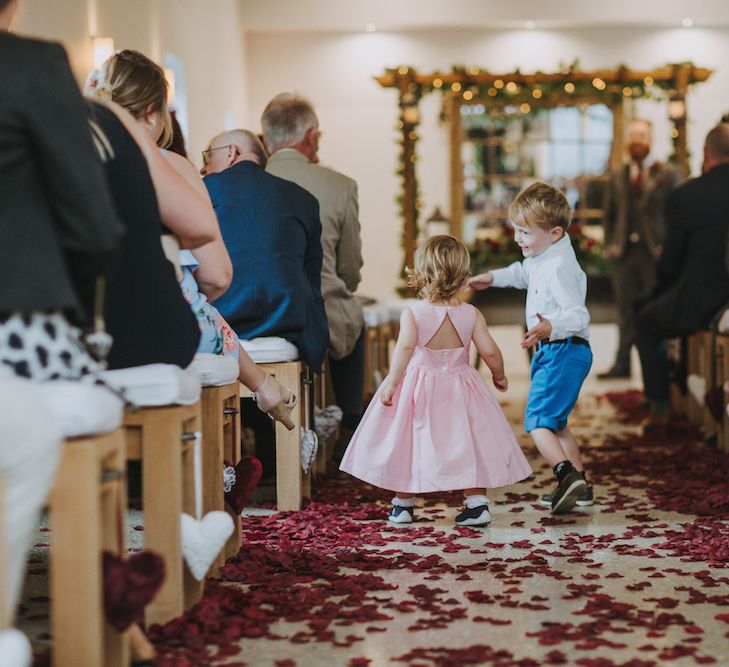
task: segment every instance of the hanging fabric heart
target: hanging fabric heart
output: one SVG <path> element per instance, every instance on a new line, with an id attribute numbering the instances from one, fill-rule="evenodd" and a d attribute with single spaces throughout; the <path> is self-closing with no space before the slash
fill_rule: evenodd
<path id="1" fill-rule="evenodd" d="M 219 511 L 213 511 L 206 514 L 202 520 L 198 520 L 187 514 L 181 514 L 182 552 L 188 567 L 193 576 L 199 581 L 203 579 L 210 566 L 225 545 L 234 530 L 234 524 L 232 518 L 227 512 Z"/>
<path id="2" fill-rule="evenodd" d="M 342 419 L 342 409 L 335 405 L 331 405 L 324 408 L 315 408 L 315 430 L 320 441 L 327 441 L 336 431 Z"/>
<path id="3" fill-rule="evenodd" d="M 181 518 L 181 543 L 182 553 L 190 571 L 197 580 L 201 581 L 212 563 L 222 549 L 235 528 L 233 520 L 227 512 L 221 511 L 212 511 L 202 517 L 202 466 L 201 435 L 197 432 L 195 438 L 193 459 L 194 463 L 194 483 L 195 517 L 182 513 Z"/>
<path id="4" fill-rule="evenodd" d="M 717 423 L 721 423 L 723 418 L 725 395 L 724 389 L 721 385 L 708 390 L 704 396 L 704 403 L 708 409 L 712 417 Z"/>
<path id="5" fill-rule="evenodd" d="M 318 449 L 318 441 L 317 434 L 312 430 L 301 427 L 300 437 L 301 459 L 301 466 L 304 473 L 308 473 L 315 459 Z"/>
<path id="6" fill-rule="evenodd" d="M 242 459 L 235 467 L 229 469 L 234 470 L 234 479 L 228 490 L 227 484 L 225 488 L 225 500 L 231 509 L 238 515 L 242 513 L 251 497 L 261 478 L 263 470 L 261 462 L 255 457 L 247 456 Z M 228 472 L 228 481 L 232 476 Z"/>
<path id="7" fill-rule="evenodd" d="M 165 561 L 157 554 L 150 552 L 135 553 L 125 560 L 105 550 L 102 561 L 104 594 L 104 606 L 108 622 L 121 633 L 133 623 L 141 619 L 144 608 L 152 601 L 162 585 L 165 577 Z"/>

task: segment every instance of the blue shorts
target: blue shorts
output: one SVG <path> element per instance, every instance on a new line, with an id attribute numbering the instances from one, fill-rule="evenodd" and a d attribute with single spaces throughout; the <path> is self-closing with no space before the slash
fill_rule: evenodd
<path id="1" fill-rule="evenodd" d="M 540 346 L 532 360 L 530 375 L 531 382 L 525 414 L 525 429 L 527 433 L 537 428 L 546 428 L 556 432 L 566 428 L 569 416 L 578 398 L 581 387 L 591 368 L 593 355 L 591 350 L 588 346 L 567 342 L 566 343 L 548 344 Z"/>

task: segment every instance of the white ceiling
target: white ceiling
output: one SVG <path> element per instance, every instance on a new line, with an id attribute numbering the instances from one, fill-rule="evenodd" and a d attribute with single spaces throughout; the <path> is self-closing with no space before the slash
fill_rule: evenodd
<path id="1" fill-rule="evenodd" d="M 691 18 L 695 27 L 709 28 L 729 25 L 729 0 L 353 0 L 238 0 L 241 4 L 243 28 L 249 32 L 305 31 L 364 31 L 367 24 L 374 24 L 378 31 L 481 28 L 524 29 L 527 22 L 533 22 L 535 29 L 607 26 L 651 26 L 680 27 L 684 18 Z"/>

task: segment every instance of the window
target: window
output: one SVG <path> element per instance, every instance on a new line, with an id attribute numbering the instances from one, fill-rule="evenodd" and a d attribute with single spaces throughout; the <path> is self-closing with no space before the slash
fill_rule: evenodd
<path id="1" fill-rule="evenodd" d="M 491 108 L 487 111 L 483 104 L 461 106 L 463 133 L 461 155 L 464 173 L 464 199 L 463 239 L 470 244 L 479 236 L 479 231 L 506 222 L 508 205 L 519 191 L 534 180 L 541 179 L 563 189 L 573 207 L 577 205 L 581 193 L 588 182 L 601 178 L 607 171 L 612 142 L 612 111 L 602 104 L 557 107 L 524 111 L 515 107 Z"/>

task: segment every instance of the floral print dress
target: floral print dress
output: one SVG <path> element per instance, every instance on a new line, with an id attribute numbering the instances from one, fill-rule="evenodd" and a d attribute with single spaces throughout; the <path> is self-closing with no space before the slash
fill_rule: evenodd
<path id="1" fill-rule="evenodd" d="M 194 274 L 199 265 L 193 253 L 188 250 L 180 250 L 180 256 L 183 278 L 180 284 L 183 293 L 197 319 L 201 334 L 198 352 L 239 357 L 239 340 L 237 335 L 215 307 L 208 303 L 206 296 L 200 291 Z"/>

